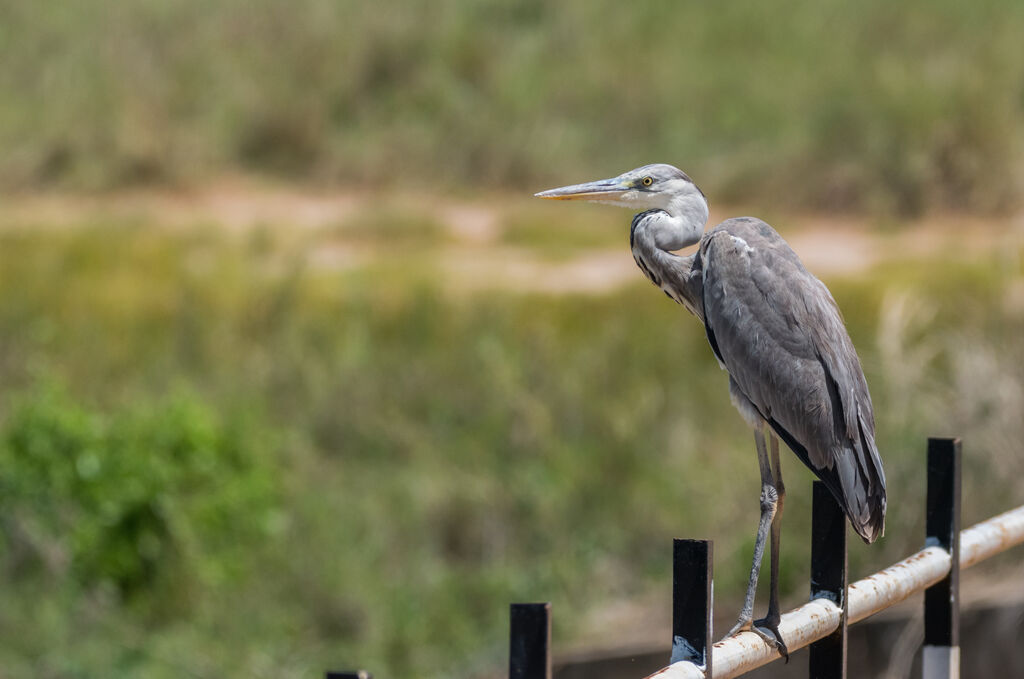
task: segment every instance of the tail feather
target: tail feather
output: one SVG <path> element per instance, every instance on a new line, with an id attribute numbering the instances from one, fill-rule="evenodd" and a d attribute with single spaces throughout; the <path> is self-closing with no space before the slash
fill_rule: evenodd
<path id="1" fill-rule="evenodd" d="M 835 448 L 829 452 L 833 463 L 829 468 L 817 468 L 810 463 L 808 452 L 789 432 L 773 419 L 767 421 L 775 432 L 793 451 L 825 484 L 843 509 L 854 529 L 866 543 L 872 543 L 884 534 L 886 503 L 885 478 L 871 428 L 860 417 L 859 440 L 848 442 L 846 446 Z"/>
<path id="2" fill-rule="evenodd" d="M 858 417 L 859 429 L 859 436 L 855 444 L 854 454 L 857 464 L 858 478 L 855 484 L 858 489 L 858 502 L 847 510 L 855 529 L 867 543 L 871 543 L 884 534 L 884 524 L 886 508 L 886 494 L 884 473 L 874 439 L 872 428 L 867 424 L 862 414 Z M 855 515 L 859 517 L 858 521 L 852 520 Z"/>

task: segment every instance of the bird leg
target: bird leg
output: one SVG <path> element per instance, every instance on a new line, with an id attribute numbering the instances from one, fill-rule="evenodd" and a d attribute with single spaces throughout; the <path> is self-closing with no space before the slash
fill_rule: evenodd
<path id="1" fill-rule="evenodd" d="M 782 477 L 779 453 L 779 443 L 777 437 L 773 434 L 769 434 L 771 454 L 771 462 L 774 484 L 777 494 L 777 502 L 770 529 L 770 543 L 771 547 L 770 564 L 770 586 L 769 605 L 767 615 L 763 618 L 754 622 L 754 626 L 769 630 L 774 636 L 774 643 L 770 642 L 788 662 L 788 649 L 779 631 L 778 626 L 781 619 L 778 590 L 779 557 L 780 551 L 781 519 L 785 497 L 785 488 Z"/>
<path id="2" fill-rule="evenodd" d="M 768 537 L 769 527 L 776 510 L 777 496 L 762 427 L 757 427 L 754 432 L 762 484 L 760 499 L 760 519 L 754 549 L 753 559 L 744 604 L 736 624 L 729 633 L 729 637 L 741 631 L 752 630 L 753 606 L 765 543 Z"/>

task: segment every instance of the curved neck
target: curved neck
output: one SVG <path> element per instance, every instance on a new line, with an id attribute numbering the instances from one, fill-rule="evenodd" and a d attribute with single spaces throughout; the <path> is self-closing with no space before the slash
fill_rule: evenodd
<path id="1" fill-rule="evenodd" d="M 708 205 L 702 194 L 696 192 L 674 197 L 663 210 L 648 211 L 648 217 L 643 220 L 643 229 L 658 249 L 669 252 L 675 251 L 697 243 L 700 239 L 709 215 Z"/>
<path id="2" fill-rule="evenodd" d="M 694 244 L 699 241 L 709 217 L 709 206 L 703 194 L 689 194 L 673 200 L 666 211 L 677 223 L 677 227 L 680 233 L 680 239 L 685 243 L 682 247 Z"/>
<path id="3" fill-rule="evenodd" d="M 640 213 L 634 216 L 631 228 L 631 248 L 636 262 L 647 277 L 673 299 L 703 320 L 702 295 L 702 279 L 699 265 L 695 267 L 697 253 L 686 256 L 676 255 L 672 252 L 698 243 L 708 218 L 708 206 L 702 195 L 692 194 L 675 199 L 664 209 L 655 209 Z"/>

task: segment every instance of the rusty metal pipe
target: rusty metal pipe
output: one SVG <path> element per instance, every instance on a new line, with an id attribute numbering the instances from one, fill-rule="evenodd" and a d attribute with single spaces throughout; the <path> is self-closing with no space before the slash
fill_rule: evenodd
<path id="1" fill-rule="evenodd" d="M 937 546 L 929 546 L 919 552 L 875 574 L 851 584 L 848 593 L 848 623 L 853 624 L 897 603 L 941 580 L 949 571 L 951 562 L 949 553 Z M 963 530 L 960 536 L 960 568 L 967 568 L 1024 541 L 1024 505 Z M 780 657 L 776 650 L 766 645 L 762 639 L 752 632 L 744 632 L 720 641 L 713 646 L 713 679 L 727 679 L 745 673 Z M 779 628 L 791 652 L 826 636 L 836 629 L 840 621 L 841 611 L 834 603 L 825 599 L 815 599 L 782 616 Z M 670 665 L 649 676 L 648 679 L 706 679 L 700 668 L 690 662 L 682 661 Z"/>

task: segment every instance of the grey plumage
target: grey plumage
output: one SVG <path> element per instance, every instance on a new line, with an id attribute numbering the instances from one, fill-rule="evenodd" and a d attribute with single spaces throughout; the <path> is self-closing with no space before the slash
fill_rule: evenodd
<path id="1" fill-rule="evenodd" d="M 656 164 L 642 167 L 614 178 L 542 192 L 537 196 L 554 199 L 578 199 L 639 209 L 630 226 L 630 247 L 638 266 L 648 279 L 701 320 L 715 356 L 729 375 L 729 390 L 734 404 L 755 431 L 762 480 L 761 517 L 745 604 L 734 632 L 750 628 L 757 575 L 770 522 L 772 553 L 771 597 L 768 617 L 761 622 L 774 636 L 757 631 L 786 654 L 777 626 L 779 620 L 777 583 L 780 518 L 785 493 L 774 436 L 770 460 L 763 436 L 765 430 L 782 440 L 825 483 L 845 511 L 856 532 L 869 544 L 883 534 L 886 503 L 884 471 L 875 443 L 872 404 L 861 366 L 835 301 L 824 284 L 808 271 L 788 244 L 766 222 L 748 217 L 730 219 L 703 233 L 709 210 L 705 196 L 686 174 L 671 165 Z M 693 255 L 676 255 L 675 251 L 698 243 Z"/>
<path id="2" fill-rule="evenodd" d="M 700 244 L 705 331 L 716 355 L 730 374 L 730 392 L 742 412 L 747 403 L 816 475 L 827 485 L 846 512 L 855 530 L 869 544 L 882 534 L 885 511 L 885 478 L 875 442 L 872 404 L 860 363 L 834 300 L 824 284 L 806 270 L 794 252 L 768 223 L 752 218 L 729 219 L 708 232 Z"/>
<path id="3" fill-rule="evenodd" d="M 867 543 L 882 535 L 885 510 L 884 474 L 874 439 L 874 417 L 868 388 L 856 353 L 835 302 L 825 285 L 805 268 L 794 251 L 769 224 L 751 217 L 729 219 L 702 234 L 696 254 L 682 257 L 659 246 L 655 228 L 669 214 L 661 205 L 636 213 L 630 226 L 630 247 L 643 275 L 702 320 L 713 352 L 730 375 L 730 390 L 734 403 L 752 426 L 761 418 L 829 488 L 846 511 L 853 527 Z M 690 186 L 702 201 L 707 199 L 687 175 L 671 165 L 644 165 L 616 179 L 553 190 L 570 191 L 569 196 L 587 196 L 579 187 L 596 186 L 605 189 L 597 202 L 621 203 L 607 196 L 610 186 L 653 194 L 661 184 L 674 180 Z M 642 187 L 642 177 L 651 177 L 651 187 Z"/>

